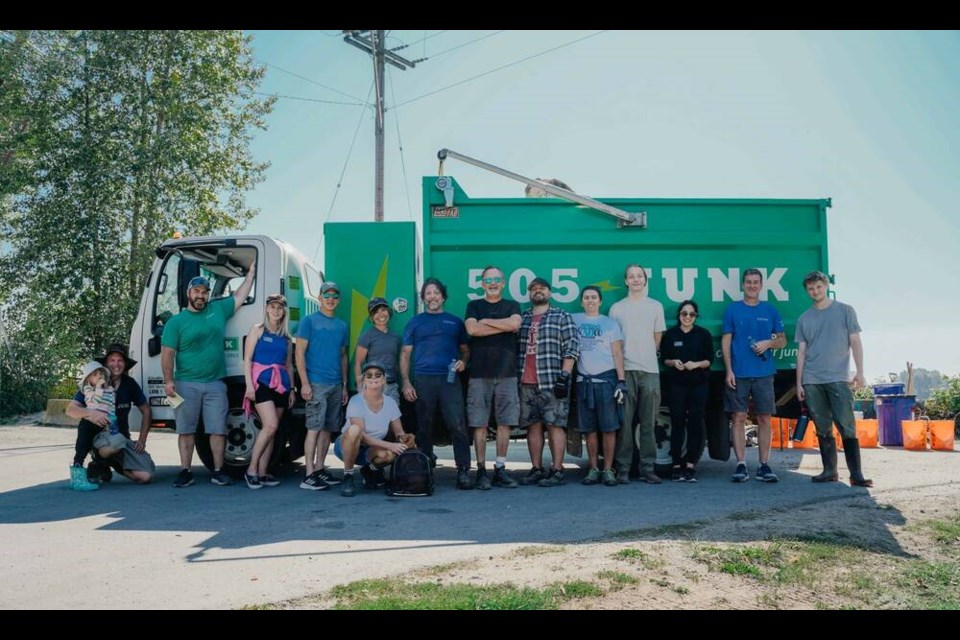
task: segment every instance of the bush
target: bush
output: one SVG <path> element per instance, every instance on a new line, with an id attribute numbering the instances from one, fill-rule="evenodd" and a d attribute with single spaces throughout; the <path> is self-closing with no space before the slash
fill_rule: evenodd
<path id="1" fill-rule="evenodd" d="M 932 419 L 955 419 L 955 426 L 960 415 L 960 374 L 945 377 L 945 385 L 932 391 L 930 398 L 925 403 L 926 414 Z M 960 435 L 960 425 L 958 425 L 958 435 Z"/>

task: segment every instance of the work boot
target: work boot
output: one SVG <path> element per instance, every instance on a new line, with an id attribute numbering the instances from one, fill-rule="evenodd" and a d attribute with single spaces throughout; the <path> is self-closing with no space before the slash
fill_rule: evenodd
<path id="1" fill-rule="evenodd" d="M 832 436 L 828 438 L 821 438 L 819 442 L 819 446 L 823 467 L 823 471 L 810 479 L 815 483 L 834 482 L 838 481 L 836 440 Z"/>
<path id="2" fill-rule="evenodd" d="M 456 485 L 459 490 L 473 490 L 475 486 L 474 482 L 470 479 L 469 468 L 460 468 L 457 472 L 457 478 Z"/>
<path id="3" fill-rule="evenodd" d="M 479 464 L 476 473 L 475 488 L 478 490 L 490 490 L 492 485 L 487 473 L 485 466 Z"/>
<path id="4" fill-rule="evenodd" d="M 515 488 L 518 486 L 518 482 L 511 477 L 506 470 L 505 467 L 501 467 L 495 466 L 492 481 L 493 486 L 504 488 Z"/>
<path id="5" fill-rule="evenodd" d="M 873 483 L 871 479 L 864 478 L 861 468 L 861 462 L 859 442 L 856 438 L 843 439 L 843 444 L 846 461 L 850 475 L 850 486 L 872 487 Z"/>
<path id="6" fill-rule="evenodd" d="M 100 489 L 99 485 L 91 482 L 87 478 L 87 471 L 82 465 L 70 465 L 70 489 L 77 491 L 94 491 Z"/>

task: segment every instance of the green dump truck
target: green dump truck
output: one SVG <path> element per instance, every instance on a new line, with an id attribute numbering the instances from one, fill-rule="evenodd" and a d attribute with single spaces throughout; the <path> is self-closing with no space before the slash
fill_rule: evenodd
<path id="1" fill-rule="evenodd" d="M 156 426 L 172 426 L 173 413 L 166 405 L 158 362 L 159 340 L 166 318 L 185 306 L 182 289 L 189 277 L 201 272 L 217 281 L 213 296 L 228 295 L 245 268 L 256 258 L 258 272 L 254 292 L 242 311 L 229 322 L 226 350 L 231 402 L 226 463 L 238 468 L 246 464 L 259 424 L 255 416 L 245 417 L 239 407 L 242 396 L 241 343 L 251 324 L 261 319 L 265 294 L 279 290 L 292 298 L 290 313 L 292 329 L 301 316 L 316 310 L 316 296 L 324 276 L 341 285 L 343 297 L 336 314 L 350 326 L 350 354 L 367 323 L 367 302 L 374 297 L 386 298 L 395 312 L 390 327 L 401 334 L 407 321 L 420 310 L 418 287 L 425 277 L 439 277 L 448 287 L 447 311 L 462 315 L 469 300 L 481 297 L 480 275 L 486 265 L 500 266 L 507 279 L 506 296 L 526 306 L 528 282 L 539 275 L 551 282 L 553 303 L 578 312 L 581 287 L 597 284 L 605 293 L 602 313 L 627 293 L 622 276 L 627 264 L 640 263 L 649 271 L 649 295 L 663 303 L 669 326 L 678 302 L 693 297 L 700 306 L 700 321 L 717 339 L 706 425 L 709 456 L 725 461 L 730 455 L 729 417 L 722 410 L 723 366 L 719 348 L 723 310 L 729 302 L 741 299 L 740 276 L 745 268 L 760 268 L 765 286 L 761 298 L 775 304 L 785 321 L 788 338 L 794 335 L 796 319 L 808 305 L 801 278 L 814 268 L 828 273 L 826 212 L 831 200 L 625 198 L 593 200 L 543 181 L 523 177 L 444 149 L 440 161 L 454 157 L 536 188 L 550 197 L 471 198 L 455 178 L 445 175 L 423 177 L 421 228 L 413 222 L 345 222 L 324 224 L 325 261 L 323 273 L 288 244 L 260 236 L 189 238 L 163 243 L 146 287 L 139 316 L 131 334 L 132 353 L 141 363 L 134 372 L 153 404 Z M 780 415 L 795 416 L 800 408 L 792 397 L 796 348 L 791 343 L 773 353 L 778 371 L 775 381 Z M 280 437 L 291 445 L 275 454 L 292 460 L 302 455 L 302 403 L 288 416 Z M 664 412 L 658 420 L 658 462 L 669 466 L 669 418 Z M 570 454 L 580 455 L 580 437 L 573 428 L 567 445 Z M 197 444 L 202 459 L 209 465 L 210 453 L 201 436 Z M 412 407 L 404 406 L 404 419 L 411 429 Z"/>

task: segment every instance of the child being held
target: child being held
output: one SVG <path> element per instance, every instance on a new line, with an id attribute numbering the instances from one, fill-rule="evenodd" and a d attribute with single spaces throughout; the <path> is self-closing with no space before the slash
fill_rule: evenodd
<path id="1" fill-rule="evenodd" d="M 119 433 L 119 428 L 116 415 L 116 402 L 115 391 L 109 383 L 109 374 L 105 367 L 94 361 L 90 361 L 84 368 L 85 373 L 89 371 L 80 384 L 84 397 L 85 404 L 88 409 L 96 410 L 106 414 L 109 420 L 109 433 L 113 435 Z"/>

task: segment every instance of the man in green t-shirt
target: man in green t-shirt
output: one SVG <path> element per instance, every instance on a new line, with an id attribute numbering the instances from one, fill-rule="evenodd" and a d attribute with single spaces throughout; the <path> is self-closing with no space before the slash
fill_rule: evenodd
<path id="1" fill-rule="evenodd" d="M 183 400 L 175 409 L 176 427 L 181 464 L 181 470 L 174 484 L 178 488 L 190 486 L 194 481 L 191 470 L 197 425 L 202 411 L 205 433 L 209 435 L 214 464 L 211 482 L 222 487 L 233 482 L 222 471 L 225 450 L 226 418 L 228 410 L 227 388 L 223 379 L 226 375 L 224 352 L 225 325 L 247 298 L 252 288 L 256 264 L 255 260 L 250 266 L 242 284 L 231 297 L 209 301 L 210 291 L 209 281 L 203 276 L 192 277 L 187 286 L 187 307 L 168 321 L 163 330 L 161 360 L 166 395 L 171 398 L 179 394 Z"/>

